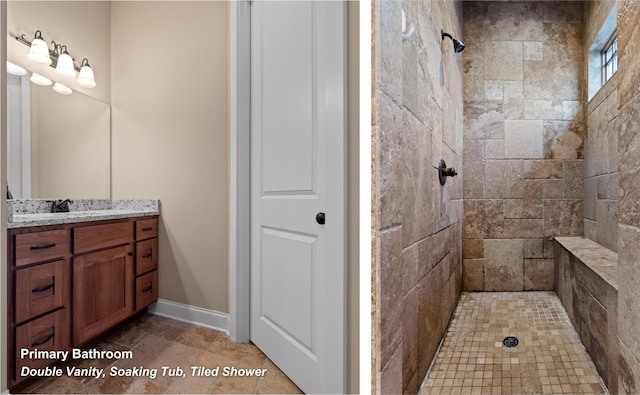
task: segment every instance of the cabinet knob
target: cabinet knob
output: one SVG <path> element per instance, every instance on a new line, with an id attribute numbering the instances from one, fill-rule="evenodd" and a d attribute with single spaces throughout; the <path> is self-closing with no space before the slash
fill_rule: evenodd
<path id="1" fill-rule="evenodd" d="M 133 256 L 133 252 L 128 252 L 127 255 L 129 256 Z"/>

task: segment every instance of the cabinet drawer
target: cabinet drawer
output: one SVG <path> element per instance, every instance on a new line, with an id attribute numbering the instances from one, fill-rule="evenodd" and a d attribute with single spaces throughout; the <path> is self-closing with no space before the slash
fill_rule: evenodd
<path id="1" fill-rule="evenodd" d="M 80 227 L 74 228 L 74 253 L 80 253 L 126 244 L 133 241 L 133 222 L 121 222 L 108 224 Z"/>
<path id="2" fill-rule="evenodd" d="M 152 218 L 150 219 L 140 220 L 136 221 L 136 240 L 142 240 L 157 237 L 158 232 L 157 231 L 158 226 L 158 222 L 157 218 Z"/>
<path id="3" fill-rule="evenodd" d="M 158 272 L 156 270 L 136 278 L 136 312 L 144 308 L 154 302 L 158 300 Z"/>
<path id="4" fill-rule="evenodd" d="M 49 263 L 47 263 L 16 270 L 15 314 L 16 322 L 20 323 L 41 314 L 66 304 L 68 299 L 68 287 L 67 278 L 69 277 L 67 260 L 59 260 Z"/>
<path id="5" fill-rule="evenodd" d="M 146 240 L 144 241 L 140 241 L 136 243 L 136 274 L 137 276 L 155 269 L 157 268 L 157 260 L 158 238 Z"/>
<path id="6" fill-rule="evenodd" d="M 15 235 L 15 265 L 20 266 L 43 261 L 50 260 L 63 257 L 69 253 L 69 234 L 68 230 L 56 230 L 52 231 L 47 231 L 19 234 Z"/>
<path id="7" fill-rule="evenodd" d="M 40 351 L 60 351 L 69 349 L 68 309 L 64 308 L 52 313 L 22 325 L 16 327 L 16 377 L 20 380 L 20 371 L 23 365 L 32 368 L 42 367 L 49 364 L 55 360 L 49 359 L 37 359 L 21 358 L 21 349 L 33 350 L 36 349 Z"/>

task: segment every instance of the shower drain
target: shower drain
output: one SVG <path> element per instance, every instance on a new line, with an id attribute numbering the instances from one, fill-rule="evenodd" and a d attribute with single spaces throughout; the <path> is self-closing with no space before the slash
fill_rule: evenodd
<path id="1" fill-rule="evenodd" d="M 519 342 L 517 338 L 513 336 L 509 336 L 505 338 L 504 338 L 503 342 L 502 342 L 504 346 L 511 348 L 511 347 L 515 347 L 517 346 Z"/>

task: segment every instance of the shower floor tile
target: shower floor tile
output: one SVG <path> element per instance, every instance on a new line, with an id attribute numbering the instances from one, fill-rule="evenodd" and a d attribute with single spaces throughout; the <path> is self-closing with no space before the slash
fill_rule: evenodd
<path id="1" fill-rule="evenodd" d="M 590 358 L 555 293 L 551 292 L 485 292 L 480 293 L 463 293 L 443 343 L 429 372 L 422 385 L 420 394 L 526 394 L 530 393 L 547 394 L 608 394 Z M 506 336 L 516 336 L 520 342 L 516 347 L 508 348 L 501 343 Z"/>

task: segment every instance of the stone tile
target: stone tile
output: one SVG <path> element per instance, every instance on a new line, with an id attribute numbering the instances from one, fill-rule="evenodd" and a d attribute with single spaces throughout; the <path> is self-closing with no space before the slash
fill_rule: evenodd
<path id="1" fill-rule="evenodd" d="M 429 176 L 434 174 L 434 170 L 429 161 L 431 149 L 431 135 L 430 130 L 413 116 L 406 108 L 403 113 L 402 158 L 402 205 L 403 215 L 402 219 L 403 231 L 403 246 L 408 246 L 426 237 L 430 232 L 429 222 L 417 218 L 430 218 L 432 206 L 431 198 L 433 185 Z"/>
<path id="2" fill-rule="evenodd" d="M 484 100 L 497 100 L 502 101 L 504 97 L 504 82 L 501 80 L 484 80 Z"/>
<path id="3" fill-rule="evenodd" d="M 527 179 L 563 178 L 563 162 L 558 160 L 528 160 L 524 162 L 524 178 Z"/>
<path id="4" fill-rule="evenodd" d="M 524 172 L 523 165 L 523 161 L 519 160 L 496 160 L 485 162 L 484 189 L 484 199 L 505 198 L 524 198 L 524 183 L 523 178 Z"/>
<path id="5" fill-rule="evenodd" d="M 402 386 L 406 390 L 416 373 L 418 361 L 417 351 L 419 347 L 418 338 L 418 307 L 419 287 L 415 287 L 403 298 L 402 305 L 403 314 L 402 318 L 403 322 L 402 327 Z M 411 393 L 417 392 L 417 388 L 410 388 Z"/>
<path id="6" fill-rule="evenodd" d="M 435 264 L 432 259 L 433 243 L 432 237 L 428 237 L 418 243 L 418 278 L 421 279 L 430 271 Z"/>
<path id="7" fill-rule="evenodd" d="M 465 139 L 501 139 L 504 135 L 504 116 L 502 103 L 496 102 L 488 102 L 464 101 L 464 117 Z"/>
<path id="8" fill-rule="evenodd" d="M 523 290 L 523 240 L 519 239 L 505 239 L 499 240 L 489 239 L 485 239 L 484 243 L 485 287 L 485 291 L 519 291 Z"/>
<path id="9" fill-rule="evenodd" d="M 542 239 L 531 238 L 533 239 L 524 239 L 524 259 L 539 258 L 544 258 L 543 241 Z"/>
<path id="10" fill-rule="evenodd" d="M 549 100 L 524 100 L 524 119 L 531 120 L 558 120 L 562 119 L 562 112 L 563 110 L 562 103 L 556 102 Z"/>
<path id="11" fill-rule="evenodd" d="M 563 111 L 562 112 L 562 120 L 573 120 L 577 119 L 579 115 L 581 110 L 581 106 L 580 101 L 563 101 L 562 104 Z"/>
<path id="12" fill-rule="evenodd" d="M 440 262 L 449 252 L 451 248 L 449 244 L 450 236 L 450 228 L 445 228 L 445 229 L 431 236 L 432 242 L 431 259 L 434 264 L 434 266 Z"/>
<path id="13" fill-rule="evenodd" d="M 578 161 L 566 161 L 563 163 L 564 177 L 564 190 L 563 194 L 565 198 L 572 199 L 584 198 L 584 162 L 580 160 Z"/>
<path id="14" fill-rule="evenodd" d="M 619 118 L 620 126 L 619 132 L 618 161 L 619 165 L 618 212 L 619 222 L 630 225 L 640 226 L 640 174 L 637 170 L 640 166 L 640 142 L 637 131 L 640 130 L 640 103 L 638 104 L 629 104 L 621 109 Z"/>
<path id="15" fill-rule="evenodd" d="M 562 236 L 581 235 L 583 232 L 583 204 L 582 200 L 544 200 L 544 236 Z"/>
<path id="16" fill-rule="evenodd" d="M 605 200 L 597 201 L 596 206 L 597 214 L 596 221 L 597 219 L 596 241 L 606 247 L 614 251 L 618 251 L 618 229 L 617 206 L 617 201 Z"/>
<path id="17" fill-rule="evenodd" d="M 484 62 L 481 60 L 469 60 L 465 59 L 463 68 L 464 74 L 463 94 L 464 100 L 483 100 L 484 96 Z"/>
<path id="18" fill-rule="evenodd" d="M 417 243 L 403 249 L 401 257 L 402 263 L 402 296 L 406 295 L 417 283 L 420 280 L 418 266 L 419 268 L 419 244 Z"/>
<path id="19" fill-rule="evenodd" d="M 482 198 L 483 194 L 484 162 L 484 144 L 483 140 L 466 140 L 464 146 L 463 157 L 465 177 L 463 184 L 463 195 L 465 199 Z"/>
<path id="20" fill-rule="evenodd" d="M 578 121 L 546 121 L 543 126 L 544 130 L 544 157 L 548 159 L 582 159 L 584 146 L 583 137 L 582 123 Z"/>
<path id="21" fill-rule="evenodd" d="M 523 119 L 524 113 L 523 83 L 524 81 L 504 81 L 504 99 L 503 110 L 505 119 L 514 120 Z"/>
<path id="22" fill-rule="evenodd" d="M 485 22 L 485 33 L 486 40 L 523 41 L 530 41 L 537 40 L 543 35 L 542 21 L 537 18 L 530 17 L 531 13 L 535 13 L 534 8 L 536 4 L 527 4 L 527 2 L 513 3 L 489 2 Z"/>
<path id="23" fill-rule="evenodd" d="M 210 330 L 212 329 L 196 326 L 192 326 L 184 331 L 175 341 L 186 346 L 207 350 L 209 346 L 213 346 L 214 342 L 221 336 L 224 335 L 220 332 Z"/>
<path id="24" fill-rule="evenodd" d="M 385 95 L 381 93 L 380 98 L 380 139 L 380 198 L 381 228 L 387 228 L 401 223 L 403 214 L 402 199 L 402 174 L 403 170 L 402 147 L 402 110 Z"/>
<path id="25" fill-rule="evenodd" d="M 484 266 L 483 259 L 463 259 L 463 290 L 467 292 L 472 291 L 484 291 Z"/>
<path id="26" fill-rule="evenodd" d="M 524 199 L 504 199 L 503 202 L 504 215 L 505 219 L 508 218 L 524 218 L 524 210 L 523 205 Z"/>
<path id="27" fill-rule="evenodd" d="M 542 234 L 543 228 L 544 223 L 542 219 L 505 219 L 504 224 L 504 229 L 505 235 L 508 235 L 508 237 L 519 238 L 525 238 L 536 237 Z"/>
<path id="28" fill-rule="evenodd" d="M 525 199 L 523 203 L 523 213 L 522 217 L 525 218 L 535 219 L 539 219 L 543 218 L 543 199 Z"/>
<path id="29" fill-rule="evenodd" d="M 380 285 L 380 311 L 381 323 L 380 325 L 381 365 L 386 365 L 401 341 L 402 328 L 401 319 L 402 310 L 400 310 L 403 285 L 402 272 L 401 268 L 402 262 L 401 258 L 402 242 L 402 227 L 397 227 L 380 233 L 381 252 Z"/>
<path id="30" fill-rule="evenodd" d="M 495 140 L 497 139 L 490 139 L 488 140 L 484 140 L 485 152 L 485 159 L 505 159 L 504 150 L 504 139 Z M 466 165 L 466 160 L 465 163 Z"/>
<path id="31" fill-rule="evenodd" d="M 463 239 L 462 244 L 462 255 L 464 259 L 472 259 L 483 258 L 483 239 Z"/>
<path id="32" fill-rule="evenodd" d="M 619 72 L 618 96 L 620 108 L 625 107 L 629 103 L 638 101 L 634 98 L 640 90 L 640 73 L 639 69 L 640 61 L 640 48 L 637 46 L 640 41 L 640 32 L 637 26 L 638 21 L 640 18 L 640 10 L 637 4 L 632 1 L 621 1 L 618 5 L 617 13 L 618 33 Z"/>
<path id="33" fill-rule="evenodd" d="M 483 239 L 489 237 L 502 237 L 504 233 L 504 217 L 502 209 L 502 202 L 498 200 L 464 200 L 464 213 L 465 219 L 463 225 L 463 238 L 468 239 Z"/>
<path id="34" fill-rule="evenodd" d="M 418 352 L 418 366 L 417 373 L 419 377 L 424 377 L 439 345 L 442 333 L 440 329 L 443 320 L 439 311 L 441 287 L 441 266 L 437 265 L 428 275 L 424 277 L 420 284 L 418 300 L 419 317 L 418 328 L 419 343 L 421 346 Z M 396 392 L 383 392 L 384 393 L 398 393 Z"/>
<path id="35" fill-rule="evenodd" d="M 563 191 L 565 183 L 564 179 L 547 179 L 542 181 L 543 183 L 543 199 L 563 199 Z"/>
<path id="36" fill-rule="evenodd" d="M 504 125 L 504 146 L 505 158 L 522 159 L 539 159 L 543 158 L 543 123 L 539 120 L 505 120 Z"/>
<path id="37" fill-rule="evenodd" d="M 584 236 L 592 240 L 597 241 L 597 222 L 593 220 L 585 219 L 584 222 Z"/>
<path id="38" fill-rule="evenodd" d="M 584 218 L 595 221 L 597 213 L 596 210 L 597 188 L 598 182 L 597 178 L 586 178 L 584 181 Z"/>
<path id="39" fill-rule="evenodd" d="M 582 62 L 582 24 L 558 23 L 544 23 L 543 27 L 544 31 L 544 53 L 543 55 L 545 62 Z"/>
<path id="40" fill-rule="evenodd" d="M 402 45 L 402 92 L 402 105 L 414 114 L 419 114 L 422 112 L 418 104 L 418 95 L 419 87 L 423 87 L 419 83 L 419 68 L 418 59 L 420 50 L 418 40 L 410 40 Z M 410 1 L 406 4 L 412 4 Z"/>
<path id="41" fill-rule="evenodd" d="M 397 103 L 402 103 L 402 78 L 398 77 L 403 75 L 403 52 L 402 38 L 398 31 L 398 27 L 401 23 L 401 2 L 394 2 L 382 1 L 376 4 L 380 7 L 377 14 L 379 19 L 379 55 L 380 69 L 379 76 L 380 90 L 388 95 Z"/>
<path id="42" fill-rule="evenodd" d="M 553 259 L 524 259 L 524 285 L 525 291 L 539 290 L 550 291 L 554 290 L 554 263 Z"/>
<path id="43" fill-rule="evenodd" d="M 539 41 L 529 41 L 523 43 L 524 47 L 524 60 L 539 61 L 543 61 L 543 42 Z"/>
<path id="44" fill-rule="evenodd" d="M 578 82 L 580 77 L 581 63 L 575 62 L 555 62 L 554 63 L 525 61 L 524 64 L 524 96 L 525 100 L 541 100 L 576 101 L 580 99 L 580 92 Z"/>
<path id="45" fill-rule="evenodd" d="M 484 76 L 485 80 L 523 80 L 523 47 L 522 42 L 514 41 L 489 41 L 485 43 L 485 65 Z"/>
<path id="46" fill-rule="evenodd" d="M 576 2 L 543 2 L 539 3 L 536 3 L 536 14 L 539 15 L 539 19 L 544 22 L 565 23 L 581 23 L 583 16 L 583 8 L 582 3 Z"/>

